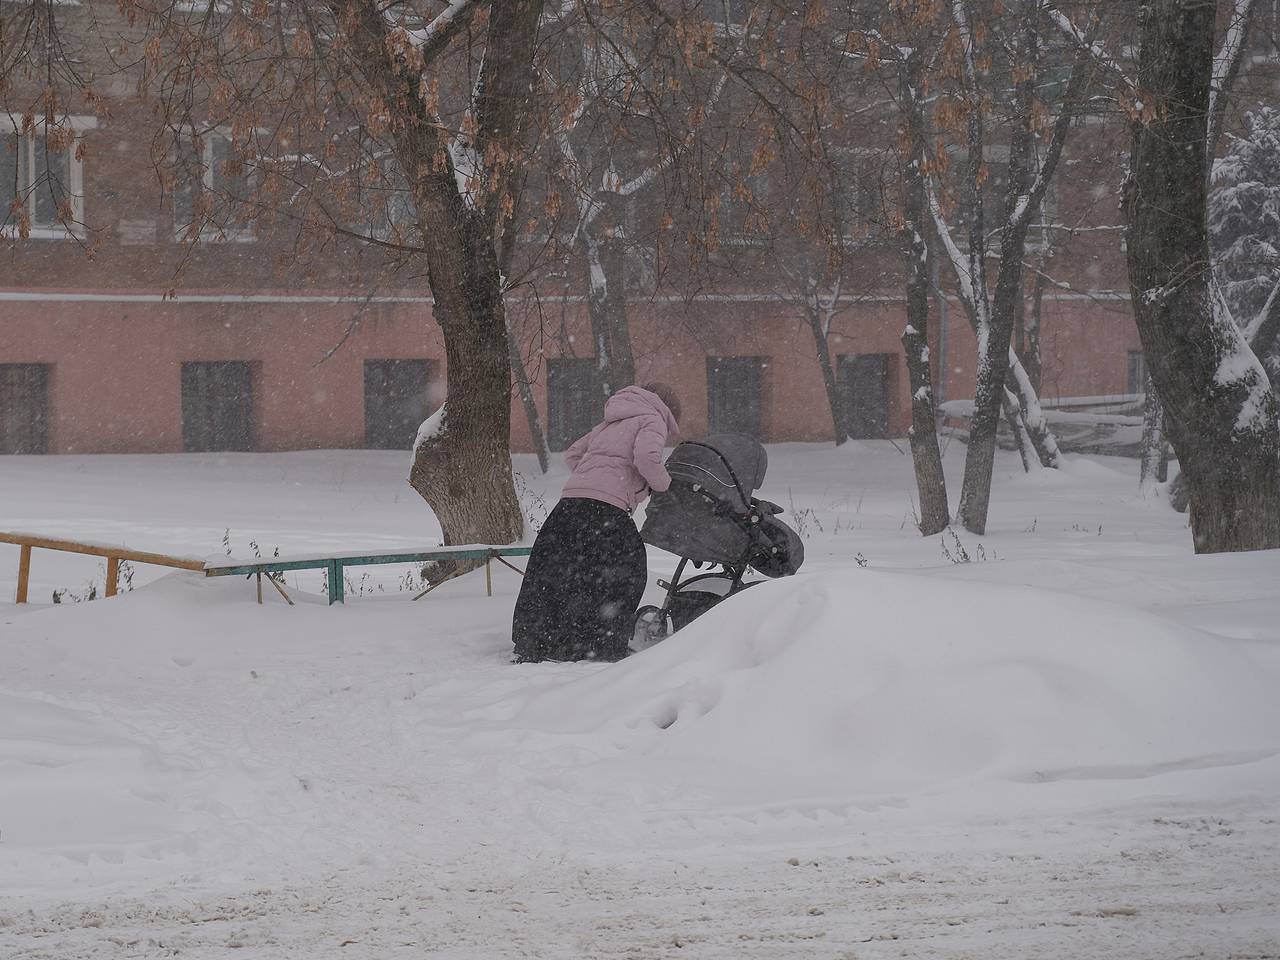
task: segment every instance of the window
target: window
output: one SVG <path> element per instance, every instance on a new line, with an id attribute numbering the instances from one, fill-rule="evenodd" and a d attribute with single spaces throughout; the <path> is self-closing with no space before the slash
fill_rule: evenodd
<path id="1" fill-rule="evenodd" d="M 564 451 L 577 439 L 590 431 L 602 419 L 604 398 L 600 386 L 597 362 L 594 358 L 562 358 L 547 361 L 548 419 L 548 444 L 552 451 Z"/>
<path id="2" fill-rule="evenodd" d="M 1255 47 L 1259 49 L 1262 59 L 1275 59 L 1280 51 L 1280 0 L 1259 0 L 1255 14 L 1255 21 L 1253 34 Z"/>
<path id="3" fill-rule="evenodd" d="M 389 449 L 410 450 L 413 446 L 419 427 L 429 414 L 430 360 L 365 360 L 364 366 L 365 446 L 371 449 Z"/>
<path id="4" fill-rule="evenodd" d="M 985 233 L 989 234 L 1002 226 L 1008 187 L 1009 146 L 1003 145 L 990 145 L 984 146 L 984 160 L 985 174 L 980 189 Z M 969 220 L 966 214 L 970 183 L 967 150 L 960 148 L 951 148 L 949 186 L 956 203 L 955 213 L 952 224 L 953 235 L 959 244 L 968 236 Z"/>
<path id="5" fill-rule="evenodd" d="M 759 438 L 762 436 L 762 399 L 763 373 L 766 366 L 765 358 L 748 356 L 744 357 L 708 357 L 706 362 L 707 376 L 708 430 L 709 434 L 728 433 L 740 433 Z"/>
<path id="6" fill-rule="evenodd" d="M 181 368 L 181 393 L 183 440 L 184 450 L 188 452 L 231 451 L 253 450 L 253 414 L 252 365 L 242 361 L 216 361 L 212 362 L 184 362 Z"/>
<path id="7" fill-rule="evenodd" d="M 750 11 L 750 5 L 749 0 L 701 0 L 702 13 L 709 20 L 715 23 L 718 31 L 727 31 L 731 33 L 741 33 Z"/>
<path id="8" fill-rule="evenodd" d="M 892 155 L 885 150 L 870 148 L 853 148 L 842 152 L 839 162 L 843 184 L 843 196 L 847 199 L 846 218 L 846 239 L 854 240 L 889 235 L 884 226 L 891 220 L 891 210 L 896 201 L 892 194 Z"/>
<path id="9" fill-rule="evenodd" d="M 361 184 L 360 205 L 364 221 L 361 225 L 369 237 L 392 242 L 404 242 L 412 239 L 417 228 L 416 210 L 407 183 L 394 167 L 394 162 L 388 159 L 384 164 L 384 174 L 375 184 Z"/>
<path id="10" fill-rule="evenodd" d="M 21 133 L 22 118 L 0 112 L 0 198 L 1 232 L 7 236 L 27 236 L 42 239 L 61 239 L 84 236 L 83 162 L 78 150 L 83 132 L 96 127 L 96 118 L 70 117 L 52 125 L 38 123 L 34 135 Z"/>
<path id="11" fill-rule="evenodd" d="M 768 203 L 770 184 L 769 171 L 765 169 L 757 174 L 746 176 L 724 184 L 720 194 L 720 204 L 717 213 L 720 242 L 738 245 L 762 245 L 766 243 L 769 232 L 769 220 Z"/>
<path id="12" fill-rule="evenodd" d="M 1147 374 L 1144 353 L 1140 350 L 1129 350 L 1127 356 L 1127 393 L 1131 395 L 1136 394 L 1145 394 L 1147 382 Z"/>
<path id="13" fill-rule="evenodd" d="M 984 147 L 985 167 L 985 178 L 980 188 L 985 232 L 989 246 L 998 246 L 998 242 L 993 235 L 1003 228 L 1006 216 L 1009 185 L 1009 146 L 995 144 Z M 967 196 L 967 153 L 959 149 L 952 157 L 951 168 L 953 172 L 952 189 L 957 191 L 956 198 L 959 202 L 952 227 L 953 237 L 962 245 L 967 237 L 968 219 L 964 214 L 963 202 Z M 1052 184 L 1043 199 L 1040 210 L 1031 215 L 1031 224 L 1053 221 L 1056 212 Z M 1030 229 L 1025 242 L 1029 251 L 1039 250 L 1047 239 L 1044 230 Z M 1036 171 L 1034 167 L 1029 174 L 1028 183 L 1034 181 Z"/>
<path id="14" fill-rule="evenodd" d="M 359 154 L 349 162 L 354 175 L 348 181 L 354 185 L 353 195 L 343 203 L 337 215 L 346 220 L 349 229 L 371 238 L 392 242 L 403 242 L 416 238 L 417 217 L 408 182 L 389 147 L 368 136 L 362 135 L 352 141 Z"/>
<path id="15" fill-rule="evenodd" d="M 178 180 L 173 189 L 173 210 L 175 238 L 179 240 L 228 241 L 248 242 L 257 239 L 253 224 L 243 220 L 243 206 L 250 198 L 254 184 L 252 174 L 240 152 L 224 132 L 214 130 L 202 133 L 195 142 L 186 136 L 176 159 Z"/>
<path id="16" fill-rule="evenodd" d="M 49 408 L 48 399 L 49 364 L 0 364 L 0 454 L 42 454 L 47 453 Z"/>
<path id="17" fill-rule="evenodd" d="M 895 354 L 862 354 L 858 355 L 841 355 L 838 359 L 838 377 L 845 405 L 845 425 L 851 439 L 881 439 L 889 436 L 890 390 Z"/>

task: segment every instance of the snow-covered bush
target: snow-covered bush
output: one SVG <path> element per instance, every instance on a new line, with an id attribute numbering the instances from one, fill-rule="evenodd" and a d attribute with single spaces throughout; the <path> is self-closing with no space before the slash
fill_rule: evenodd
<path id="1" fill-rule="evenodd" d="M 1247 115 L 1247 133 L 1232 139 L 1227 154 L 1215 162 L 1209 208 L 1209 227 L 1216 279 L 1238 323 L 1245 327 L 1262 311 L 1280 273 L 1280 110 L 1265 105 Z M 1280 357 L 1272 344 L 1264 357 L 1274 377 L 1280 370 Z"/>

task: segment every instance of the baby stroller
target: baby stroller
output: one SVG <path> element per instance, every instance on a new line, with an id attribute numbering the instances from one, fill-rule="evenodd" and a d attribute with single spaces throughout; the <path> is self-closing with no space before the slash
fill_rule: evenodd
<path id="1" fill-rule="evenodd" d="M 797 534 L 777 517 L 783 508 L 751 495 L 763 482 L 767 466 L 767 452 L 755 438 L 738 434 L 719 434 L 705 440 L 680 442 L 665 463 L 673 481 L 667 491 L 651 495 L 641 533 L 643 541 L 680 556 L 672 581 L 657 581 L 667 594 L 661 606 L 643 606 L 637 612 L 632 648 L 639 650 L 672 634 L 729 596 L 759 582 L 744 579 L 750 569 L 771 579 L 796 573 L 803 561 L 803 545 Z M 712 568 L 681 580 L 689 564 L 700 570 L 706 564 Z"/>

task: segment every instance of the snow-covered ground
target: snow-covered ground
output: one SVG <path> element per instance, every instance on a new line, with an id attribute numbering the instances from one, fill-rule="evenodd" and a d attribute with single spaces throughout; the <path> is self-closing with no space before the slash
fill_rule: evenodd
<path id="1" fill-rule="evenodd" d="M 499 567 L 491 600 L 477 574 L 411 603 L 409 568 L 357 570 L 344 608 L 323 605 L 317 579 L 288 577 L 295 608 L 270 591 L 258 607 L 251 583 L 136 567 L 130 592 L 115 599 L 68 603 L 103 573 L 95 560 L 36 551 L 29 608 L 12 606 L 18 549 L 0 546 L 0 957 L 499 958 L 1280 957 L 1280 554 L 1193 558 L 1184 517 L 1137 495 L 1133 461 L 1073 458 L 1062 472 L 1027 475 L 1002 456 L 989 535 L 921 539 L 913 528 L 911 461 L 888 442 L 843 446 L 776 445 L 763 495 L 785 506 L 807 544 L 803 573 L 735 597 L 677 636 L 619 664 L 509 665 L 509 620 L 518 578 Z M 200 556 L 380 547 L 435 544 L 435 522 L 406 484 L 402 453 L 328 452 L 275 455 L 3 458 L 0 462 L 0 527 Z M 517 457 L 527 513 L 544 517 L 565 474 L 538 477 L 531 460 Z M 964 450 L 955 444 L 945 458 L 956 497 Z M 670 574 L 672 557 L 652 552 L 651 573 Z"/>

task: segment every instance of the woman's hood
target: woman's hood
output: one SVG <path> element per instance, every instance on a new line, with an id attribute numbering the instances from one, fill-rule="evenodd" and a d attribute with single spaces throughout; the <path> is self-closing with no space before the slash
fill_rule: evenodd
<path id="1" fill-rule="evenodd" d="M 629 386 L 620 390 L 609 398 L 605 404 L 604 417 L 605 422 L 614 422 L 636 417 L 656 414 L 662 417 L 667 426 L 669 435 L 675 435 L 678 431 L 678 425 L 669 409 L 655 393 L 637 386 Z"/>

